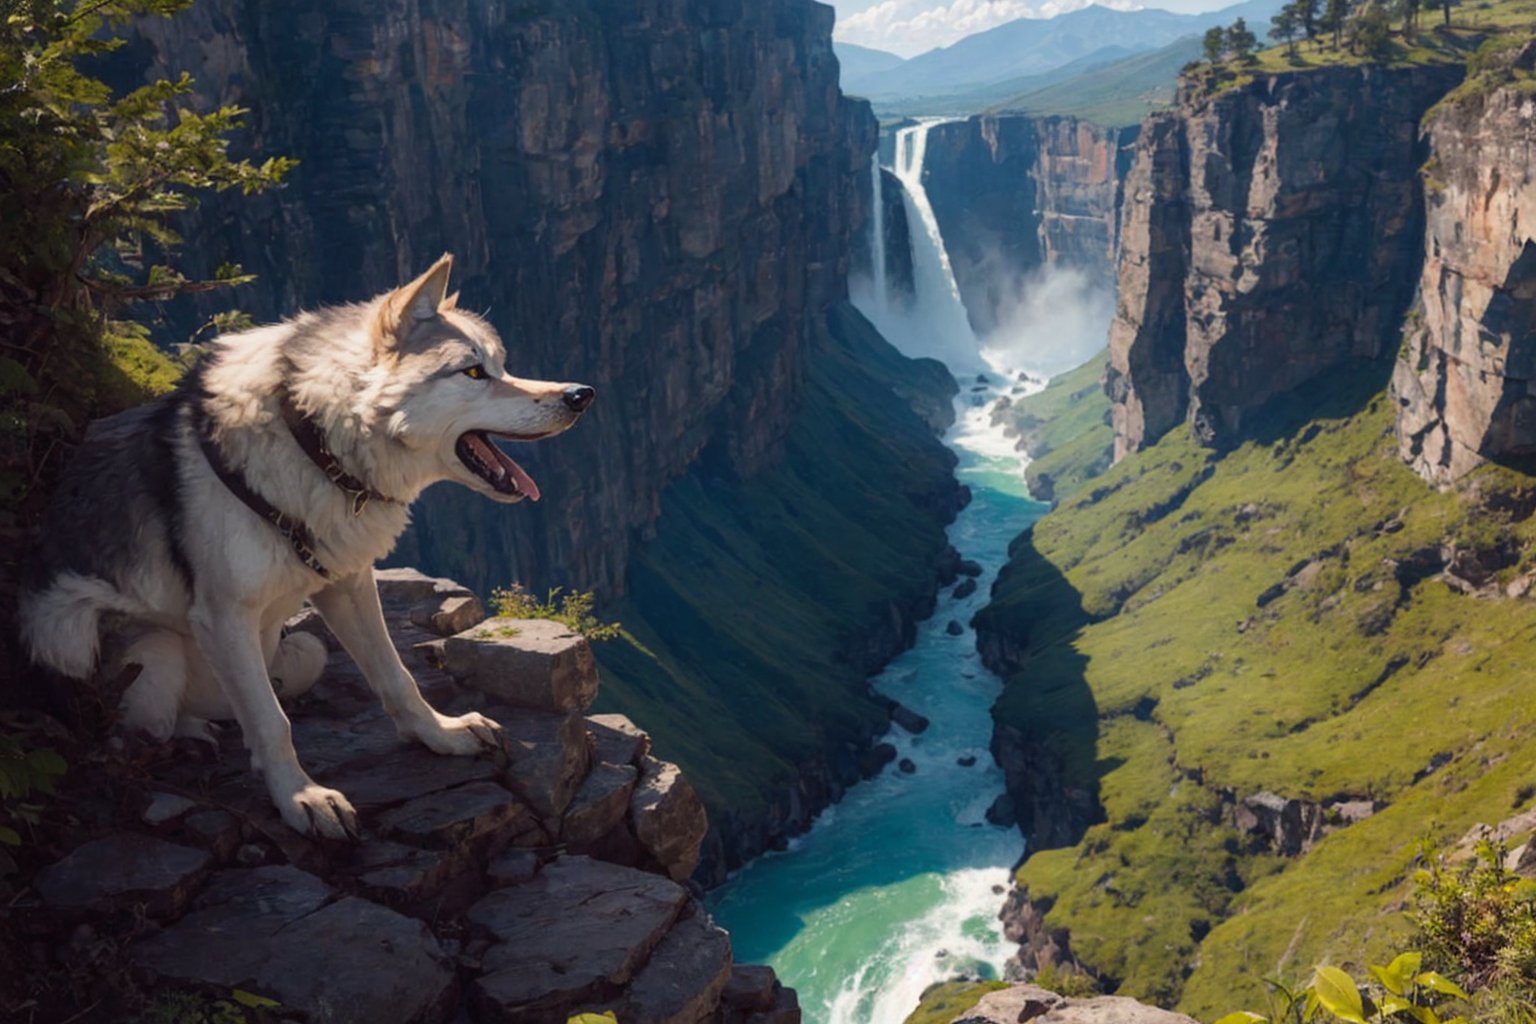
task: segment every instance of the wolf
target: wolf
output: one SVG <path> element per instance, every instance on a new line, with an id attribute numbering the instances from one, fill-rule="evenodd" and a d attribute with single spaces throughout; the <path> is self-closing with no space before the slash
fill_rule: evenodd
<path id="1" fill-rule="evenodd" d="M 360 668 L 400 734 L 442 754 L 471 755 L 499 744 L 499 725 L 478 713 L 445 717 L 428 704 L 389 639 L 371 569 L 405 530 L 412 500 L 431 483 L 450 479 L 500 503 L 540 499 L 538 484 L 492 440 L 537 441 L 569 429 L 593 402 L 595 390 L 584 384 L 521 379 L 508 374 L 504 342 L 486 320 L 460 308 L 448 289 L 453 257 L 446 254 L 421 276 L 366 303 L 324 309 L 219 339 L 178 388 L 166 397 L 94 423 L 57 489 L 17 611 L 22 640 L 34 661 L 72 678 L 89 679 L 106 658 L 118 670 L 139 667 L 122 698 L 121 724 L 163 740 L 175 735 L 210 738 L 209 719 L 233 717 L 283 821 L 301 833 L 337 839 L 357 836 L 357 815 L 343 793 L 315 784 L 298 760 L 280 698 L 312 686 L 326 659 L 322 643 L 305 633 L 283 634 L 283 624 L 308 599 Z"/>

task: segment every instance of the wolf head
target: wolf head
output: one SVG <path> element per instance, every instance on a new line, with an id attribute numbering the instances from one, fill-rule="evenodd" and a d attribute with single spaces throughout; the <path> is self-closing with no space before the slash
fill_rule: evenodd
<path id="1" fill-rule="evenodd" d="M 419 467 L 422 478 L 455 480 L 494 500 L 508 503 L 541 496 L 536 482 L 492 440 L 535 441 L 570 428 L 595 399 L 594 388 L 582 384 L 522 379 L 507 372 L 505 347 L 495 330 L 480 316 L 458 309 L 447 289 L 453 258 L 446 254 L 419 278 L 378 298 L 370 307 L 375 372 L 382 376 L 375 394 L 388 437 L 406 450 L 407 457 L 429 463 Z"/>

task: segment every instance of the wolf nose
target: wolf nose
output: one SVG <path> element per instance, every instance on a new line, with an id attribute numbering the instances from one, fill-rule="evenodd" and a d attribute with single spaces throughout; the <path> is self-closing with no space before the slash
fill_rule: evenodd
<path id="1" fill-rule="evenodd" d="M 570 409 L 578 413 L 584 411 L 592 402 L 595 397 L 595 389 L 589 386 L 581 385 L 573 385 L 565 389 L 562 398 L 564 404 Z"/>

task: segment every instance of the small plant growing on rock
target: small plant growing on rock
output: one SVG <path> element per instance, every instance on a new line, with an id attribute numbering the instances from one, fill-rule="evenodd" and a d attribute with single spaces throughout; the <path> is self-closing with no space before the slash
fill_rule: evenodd
<path id="1" fill-rule="evenodd" d="M 1426 951 L 1438 963 L 1464 977 L 1471 988 L 1487 993 L 1486 1000 L 1501 1003 L 1517 996 L 1529 1008 L 1536 986 L 1536 881 L 1521 877 L 1505 867 L 1507 853 L 1501 843 L 1482 842 L 1477 847 L 1474 861 L 1457 867 L 1441 856 L 1425 855 L 1426 865 L 1416 880 L 1414 919 L 1424 938 Z"/>
<path id="2" fill-rule="evenodd" d="M 1362 985 L 1339 967 L 1319 965 L 1310 984 L 1294 991 L 1275 980 L 1268 981 L 1277 999 L 1270 1017 L 1242 1010 L 1220 1018 L 1215 1024 L 1302 1024 L 1316 1020 L 1344 1021 L 1348 1024 L 1382 1024 L 1397 1021 L 1425 1024 L 1466 1024 L 1465 1017 L 1442 1018 L 1436 1008 L 1449 997 L 1465 1001 L 1471 997 L 1448 978 L 1436 972 L 1421 970 L 1423 956 L 1416 951 L 1398 955 L 1390 964 L 1369 966 L 1372 982 Z"/>
<path id="3" fill-rule="evenodd" d="M 554 620 L 593 641 L 604 641 L 627 637 L 619 622 L 604 623 L 594 613 L 595 595 L 590 592 L 574 591 L 566 592 L 560 587 L 551 588 L 542 602 L 535 597 L 521 584 L 515 583 L 508 588 L 495 590 L 492 595 L 492 603 L 498 617 Z"/>

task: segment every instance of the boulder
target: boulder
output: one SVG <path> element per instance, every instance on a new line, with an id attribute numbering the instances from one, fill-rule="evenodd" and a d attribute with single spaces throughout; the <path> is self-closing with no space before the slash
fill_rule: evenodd
<path id="1" fill-rule="evenodd" d="M 978 577 L 982 574 L 983 569 L 979 562 L 972 559 L 961 559 L 957 565 L 957 571 L 960 576 L 971 577 Z"/>
<path id="2" fill-rule="evenodd" d="M 994 800 L 985 813 L 986 820 L 991 824 L 998 827 L 1009 828 L 1017 826 L 1017 814 L 1014 799 L 1005 791 Z"/>
<path id="3" fill-rule="evenodd" d="M 441 1019 L 455 995 L 455 971 L 425 924 L 354 896 L 331 902 L 332 890 L 317 878 L 288 865 L 218 872 L 197 900 L 195 909 L 178 923 L 129 947 L 130 960 L 165 980 L 227 991 L 236 987 L 281 1003 L 287 1012 L 299 1011 L 315 1022 L 365 1020 L 373 1024 L 404 1024 Z"/>
<path id="4" fill-rule="evenodd" d="M 891 714 L 893 721 L 909 733 L 919 734 L 926 730 L 931 723 L 929 719 L 921 714 L 898 703 L 893 706 Z"/>
<path id="5" fill-rule="evenodd" d="M 634 833 L 642 848 L 678 882 L 689 878 L 697 866 L 708 823 L 704 808 L 695 791 L 676 765 L 646 756 L 639 784 L 630 800 L 630 819 Z"/>
<path id="6" fill-rule="evenodd" d="M 709 1018 L 716 1008 L 731 973 L 731 947 L 728 935 L 711 921 L 701 908 L 695 907 L 695 913 L 677 924 L 658 945 L 648 961 L 633 980 L 623 1007 L 617 1011 L 618 1019 L 626 1024 L 696 1024 Z"/>
<path id="7" fill-rule="evenodd" d="M 592 750 L 585 720 L 577 713 L 537 713 L 509 710 L 504 713 L 491 713 L 502 725 L 511 763 L 508 773 L 509 786 L 546 822 L 554 823 L 564 811 L 585 779 L 592 762 Z"/>
<path id="8" fill-rule="evenodd" d="M 493 618 L 468 631 L 448 638 L 443 645 L 444 668 L 464 685 L 490 695 L 514 707 L 547 712 L 585 711 L 596 696 L 598 683 L 597 666 L 587 639 L 555 621 Z"/>
<path id="9" fill-rule="evenodd" d="M 780 986 L 773 968 L 761 965 L 738 965 L 733 967 L 721 994 L 722 1004 L 743 1014 L 748 1014 L 766 1011 L 772 1008 L 776 991 Z"/>
<path id="10" fill-rule="evenodd" d="M 344 869 L 366 889 L 388 902 L 418 903 L 436 896 L 457 872 L 457 859 L 449 851 L 424 849 L 388 841 L 369 841 L 359 848 L 356 862 Z"/>
<path id="11" fill-rule="evenodd" d="M 866 779 L 871 778 L 879 773 L 884 766 L 896 760 L 897 756 L 897 751 L 894 745 L 888 742 L 880 742 L 861 755 L 859 764 L 861 776 Z"/>
<path id="12" fill-rule="evenodd" d="M 163 792 L 151 793 L 150 802 L 140 818 L 143 822 L 152 826 L 164 824 L 180 817 L 198 806 L 195 801 L 179 795 Z"/>
<path id="13" fill-rule="evenodd" d="M 641 759 L 650 752 L 650 736 L 641 730 L 626 716 L 619 714 L 601 714 L 587 717 L 588 728 L 594 739 L 596 756 L 598 760 L 614 764 L 639 764 Z"/>
<path id="14" fill-rule="evenodd" d="M 909 758 L 901 758 L 898 763 L 898 767 L 901 772 L 905 774 L 915 774 L 917 770 L 915 762 Z"/>
<path id="15" fill-rule="evenodd" d="M 951 636 L 961 636 L 964 632 L 964 627 L 958 620 L 950 620 L 946 627 L 946 633 Z"/>
<path id="16" fill-rule="evenodd" d="M 120 833 L 87 842 L 39 873 L 32 884 L 47 906 L 70 910 L 92 909 L 115 905 L 143 904 L 151 917 L 174 916 L 186 906 L 188 899 L 213 862 L 209 852 L 134 833 Z"/>
<path id="17" fill-rule="evenodd" d="M 952 597 L 957 600 L 965 599 L 975 593 L 978 588 L 978 583 L 976 578 L 972 576 L 966 576 L 957 584 L 952 592 Z"/>
<path id="18" fill-rule="evenodd" d="M 473 983 L 471 993 L 479 1021 L 535 1022 L 566 1019 L 562 1015 L 582 1004 L 605 998 L 609 987 L 628 983 L 667 934 L 688 900 L 687 893 L 680 885 L 658 875 L 575 856 L 564 856 L 545 866 L 530 882 L 489 893 L 470 908 L 467 919 L 496 939 L 481 961 L 484 974 Z"/>
<path id="19" fill-rule="evenodd" d="M 469 589 L 451 580 L 430 577 L 412 568 L 375 569 L 375 580 L 379 589 L 381 601 L 391 613 L 402 614 L 414 624 L 444 637 L 462 632 L 485 620 L 486 612 L 480 599 Z"/>
<path id="20" fill-rule="evenodd" d="M 559 839 L 573 850 L 579 851 L 584 847 L 597 841 L 625 819 L 639 774 L 633 765 L 600 763 L 595 765 L 565 812 Z"/>

